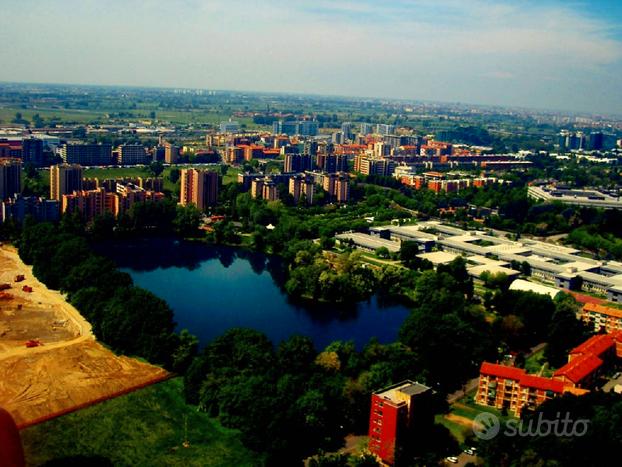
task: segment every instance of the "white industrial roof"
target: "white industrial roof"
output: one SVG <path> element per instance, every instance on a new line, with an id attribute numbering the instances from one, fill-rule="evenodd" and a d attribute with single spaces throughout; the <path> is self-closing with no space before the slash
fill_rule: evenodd
<path id="1" fill-rule="evenodd" d="M 561 290 L 554 288 L 535 283 L 520 279 L 515 279 L 512 283 L 509 288 L 511 290 L 521 291 L 532 292 L 544 295 L 549 295 L 553 300 L 561 291 Z"/>

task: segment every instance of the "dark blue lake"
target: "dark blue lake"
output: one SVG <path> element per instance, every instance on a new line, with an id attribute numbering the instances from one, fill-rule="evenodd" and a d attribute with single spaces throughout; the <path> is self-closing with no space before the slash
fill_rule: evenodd
<path id="1" fill-rule="evenodd" d="M 167 239 L 149 239 L 115 244 L 113 258 L 122 270 L 129 273 L 137 285 L 151 291 L 168 302 L 174 311 L 179 330 L 185 328 L 197 336 L 204 345 L 233 327 L 249 327 L 263 332 L 276 344 L 294 334 L 308 335 L 319 350 L 335 340 L 353 340 L 359 349 L 373 337 L 384 343 L 395 341 L 401 325 L 409 312 L 408 308 L 400 304 L 384 304 L 375 296 L 368 301 L 349 305 L 334 305 L 292 302 L 282 289 L 283 273 L 280 259 L 247 250 Z"/>

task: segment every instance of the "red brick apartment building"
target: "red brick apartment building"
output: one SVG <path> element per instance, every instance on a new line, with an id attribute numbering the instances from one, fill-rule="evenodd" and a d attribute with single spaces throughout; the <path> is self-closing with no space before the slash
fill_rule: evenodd
<path id="1" fill-rule="evenodd" d="M 424 426 L 433 421 L 433 416 L 428 409 L 433 391 L 427 386 L 411 381 L 405 381 L 372 394 L 369 429 L 369 450 L 385 463 L 392 466 L 395 462 L 396 454 L 406 437 L 417 425 Z"/>
<path id="2" fill-rule="evenodd" d="M 533 410 L 542 403 L 565 392 L 569 392 L 579 395 L 587 393 L 592 386 L 602 370 L 615 362 L 616 358 L 622 358 L 622 331 L 610 334 L 594 336 L 572 350 L 569 354 L 568 363 L 556 371 L 552 378 L 542 377 L 528 374 L 522 369 L 505 365 L 483 362 L 481 366 L 478 389 L 475 400 L 476 404 L 489 406 L 501 409 L 506 409 L 519 418 L 523 410 Z"/>

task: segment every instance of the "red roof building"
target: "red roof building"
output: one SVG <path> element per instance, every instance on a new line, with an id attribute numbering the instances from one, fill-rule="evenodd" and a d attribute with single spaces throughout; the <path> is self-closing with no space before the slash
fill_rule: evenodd
<path id="1" fill-rule="evenodd" d="M 581 354 L 556 371 L 554 374 L 554 378 L 576 387 L 585 386 L 589 385 L 592 381 L 597 371 L 603 364 L 603 360 L 591 354 Z"/>
<path id="2" fill-rule="evenodd" d="M 478 389 L 475 400 L 479 404 L 508 410 L 518 417 L 524 409 L 532 410 L 548 399 L 565 392 L 571 392 L 577 394 L 585 394 L 587 388 L 592 386 L 600 372 L 606 365 L 616 358 L 622 358 L 622 331 L 616 331 L 610 334 L 594 336 L 570 351 L 567 364 L 557 370 L 551 378 L 527 374 L 524 369 L 503 365 L 483 362 L 481 366 Z"/>
<path id="3" fill-rule="evenodd" d="M 480 369 L 480 376 L 477 394 L 475 400 L 477 404 L 495 407 L 501 410 L 506 409 L 518 417 L 525 408 L 532 410 L 546 400 L 564 392 L 564 382 L 528 374 L 522 369 L 505 365 L 483 362 Z"/>

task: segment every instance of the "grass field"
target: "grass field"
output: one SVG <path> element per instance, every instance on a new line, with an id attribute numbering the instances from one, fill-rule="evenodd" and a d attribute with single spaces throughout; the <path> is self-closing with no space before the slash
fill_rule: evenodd
<path id="1" fill-rule="evenodd" d="M 66 465 L 61 459 L 73 456 L 97 457 L 107 459 L 115 466 L 149 466 L 156 465 L 179 466 L 250 466 L 262 464 L 259 455 L 246 449 L 241 442 L 237 431 L 226 429 L 205 414 L 186 404 L 183 399 L 181 378 L 176 378 L 50 421 L 22 431 L 22 437 L 28 465 L 39 465 L 55 459 L 59 465 Z M 186 439 L 189 443 L 189 447 L 182 446 Z"/>
<path id="2" fill-rule="evenodd" d="M 56 121 L 68 124 L 111 123 L 110 114 L 116 114 L 120 111 L 133 115 L 114 120 L 122 120 L 128 122 L 151 121 L 150 112 L 155 111 L 157 120 L 161 122 L 169 122 L 175 124 L 208 124 L 217 125 L 221 122 L 229 119 L 232 115 L 227 112 L 215 112 L 203 109 L 181 110 L 162 110 L 152 107 L 144 107 L 136 109 L 121 109 L 117 108 L 88 110 L 80 109 L 49 108 L 41 107 L 34 109 L 23 109 L 18 106 L 11 107 L 0 107 L 0 123 L 10 123 L 14 118 L 16 113 L 21 113 L 23 118 L 32 122 L 33 115 L 38 114 L 47 122 Z M 239 123 L 249 129 L 261 128 L 255 124 L 251 118 L 235 118 Z"/>
<path id="3" fill-rule="evenodd" d="M 545 348 L 544 348 L 530 356 L 526 358 L 525 365 L 525 369 L 529 374 L 533 374 L 540 375 L 546 377 L 552 377 L 554 370 L 549 365 L 544 356 Z"/>
<path id="4" fill-rule="evenodd" d="M 451 405 L 450 413 L 444 415 L 437 415 L 434 420 L 447 428 L 455 439 L 462 445 L 468 440 L 473 437 L 473 422 L 476 417 L 483 412 L 487 412 L 496 416 L 501 420 L 505 420 L 510 417 L 504 416 L 498 409 L 491 407 L 481 406 L 474 403 L 472 394 Z"/>

